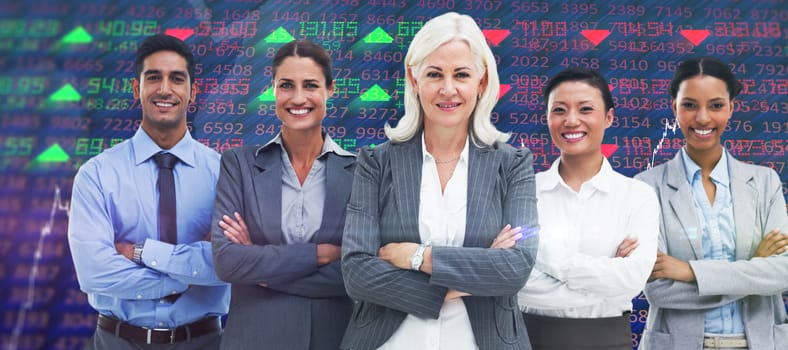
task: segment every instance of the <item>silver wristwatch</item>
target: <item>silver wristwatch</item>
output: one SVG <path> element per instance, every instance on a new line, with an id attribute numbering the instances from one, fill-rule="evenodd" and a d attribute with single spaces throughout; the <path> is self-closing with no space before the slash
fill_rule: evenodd
<path id="1" fill-rule="evenodd" d="M 134 244 L 133 256 L 132 261 L 140 265 L 143 265 L 142 258 L 142 253 L 144 245 L 144 243 L 138 243 Z"/>
<path id="2" fill-rule="evenodd" d="M 426 248 L 430 246 L 430 242 L 425 242 L 427 243 L 420 244 L 415 252 L 410 258 L 411 265 L 411 269 L 415 271 L 419 271 L 423 263 L 423 254 Z"/>

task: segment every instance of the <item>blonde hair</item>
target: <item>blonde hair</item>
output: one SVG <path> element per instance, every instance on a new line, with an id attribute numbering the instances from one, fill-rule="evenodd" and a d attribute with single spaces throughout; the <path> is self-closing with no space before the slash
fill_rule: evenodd
<path id="1" fill-rule="evenodd" d="M 480 146 L 491 146 L 496 142 L 506 142 L 511 135 L 500 131 L 492 124 L 490 117 L 492 110 L 495 106 L 500 88 L 496 62 L 493 54 L 481 30 L 470 16 L 450 12 L 428 20 L 421 29 L 417 32 L 409 46 L 404 62 L 406 74 L 406 80 L 404 96 L 404 115 L 399 121 L 396 127 L 392 127 L 387 123 L 385 127 L 385 132 L 388 138 L 395 143 L 406 142 L 415 136 L 423 127 L 423 112 L 417 95 L 411 84 L 412 74 L 410 69 L 419 71 L 424 59 L 441 46 L 452 41 L 466 42 L 477 59 L 478 68 L 486 73 L 487 81 L 487 87 L 481 95 L 471 116 L 470 131 L 473 142 Z"/>

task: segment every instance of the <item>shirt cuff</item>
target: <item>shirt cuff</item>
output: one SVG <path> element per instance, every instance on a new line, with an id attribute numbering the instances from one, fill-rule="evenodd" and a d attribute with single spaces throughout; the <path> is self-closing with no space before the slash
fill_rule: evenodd
<path id="1" fill-rule="evenodd" d="M 145 266 L 157 270 L 162 269 L 167 266 L 174 250 L 175 245 L 148 238 L 145 242 L 142 253 L 142 261 Z"/>

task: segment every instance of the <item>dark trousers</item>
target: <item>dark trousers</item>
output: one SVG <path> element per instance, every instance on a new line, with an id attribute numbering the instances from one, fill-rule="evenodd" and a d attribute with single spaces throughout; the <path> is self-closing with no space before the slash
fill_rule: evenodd
<path id="1" fill-rule="evenodd" d="M 121 338 L 110 332 L 97 328 L 94 334 L 85 347 L 86 350 L 214 350 L 219 348 L 221 333 L 219 332 L 208 334 L 185 341 L 174 344 L 148 344 L 135 342 Z"/>
<path id="2" fill-rule="evenodd" d="M 549 317 L 530 314 L 523 314 L 528 333 L 533 350 L 632 350 L 631 331 L 628 314 L 619 317 L 583 319 Z"/>

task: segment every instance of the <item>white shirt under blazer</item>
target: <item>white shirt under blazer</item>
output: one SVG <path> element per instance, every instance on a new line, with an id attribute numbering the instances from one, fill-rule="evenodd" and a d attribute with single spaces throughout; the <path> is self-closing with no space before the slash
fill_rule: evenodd
<path id="1" fill-rule="evenodd" d="M 538 228 L 532 154 L 528 149 L 516 149 L 501 142 L 489 147 L 480 147 L 471 142 L 468 148 L 468 169 L 465 235 L 461 246 L 433 246 L 432 251 L 433 274 L 400 269 L 377 257 L 379 248 L 390 242 L 422 242 L 419 227 L 423 154 L 421 134 L 403 143 L 386 142 L 373 148 L 365 147 L 360 150 L 347 216 L 342 247 L 342 268 L 348 294 L 356 301 L 353 313 L 341 345 L 342 349 L 366 350 L 377 349 L 392 337 L 410 314 L 423 319 L 439 320 L 444 309 L 444 299 L 449 287 L 474 295 L 462 298 L 476 345 L 480 350 L 531 350 L 528 337 L 515 295 L 523 287 L 534 264 L 538 245 Z M 525 236 L 512 249 L 489 249 L 490 245 L 505 224 L 524 227 Z"/>
<path id="2" fill-rule="evenodd" d="M 788 232 L 788 218 L 782 184 L 776 171 L 767 167 L 749 164 L 737 160 L 724 150 L 722 157 L 727 157 L 736 232 L 736 261 L 703 259 L 702 237 L 699 233 L 698 217 L 694 212 L 691 187 L 687 180 L 680 153 L 669 161 L 635 176 L 650 185 L 656 190 L 662 210 L 659 249 L 678 259 L 690 262 L 697 281 L 689 283 L 665 279 L 650 281 L 644 289 L 650 304 L 649 314 L 640 346 L 640 350 L 699 350 L 703 348 L 705 314 L 707 310 L 739 300 L 742 304 L 746 338 L 750 350 L 769 350 L 788 349 L 788 320 L 782 295 L 788 288 L 788 253 L 764 258 L 752 258 L 754 253 L 764 236 L 774 229 L 779 229 L 784 233 Z"/>
<path id="3" fill-rule="evenodd" d="M 613 170 L 608 161 L 604 159 L 599 172 L 581 186 L 577 193 L 565 183 L 558 172 L 560 158 L 555 160 L 550 169 L 536 175 L 539 220 L 541 229 L 537 263 L 525 287 L 517 295 L 524 312 L 545 316 L 565 318 L 597 318 L 621 316 L 623 312 L 631 310 L 631 301 L 644 287 L 656 258 L 659 229 L 659 206 L 655 192 L 651 187 L 641 181 L 629 178 Z M 637 238 L 639 245 L 628 257 L 616 257 L 617 247 L 627 236 Z"/>

